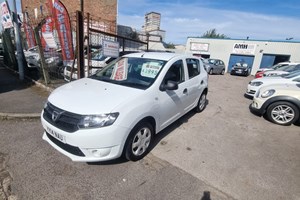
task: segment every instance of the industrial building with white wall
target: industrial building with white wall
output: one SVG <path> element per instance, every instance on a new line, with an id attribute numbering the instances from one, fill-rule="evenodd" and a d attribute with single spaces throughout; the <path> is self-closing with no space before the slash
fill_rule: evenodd
<path id="1" fill-rule="evenodd" d="M 286 61 L 296 62 L 300 62 L 300 42 L 290 41 L 254 40 L 230 39 L 201 38 L 199 37 L 188 37 L 186 45 L 186 53 L 192 53 L 193 55 L 200 56 L 206 58 L 214 58 L 223 60 L 226 66 L 226 72 L 230 72 L 233 65 L 238 62 L 242 60 L 252 67 L 251 74 L 254 75 L 259 68 L 270 67 L 275 64 Z"/>

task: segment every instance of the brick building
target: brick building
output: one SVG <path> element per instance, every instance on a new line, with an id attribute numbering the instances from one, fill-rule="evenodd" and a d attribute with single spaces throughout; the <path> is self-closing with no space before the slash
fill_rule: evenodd
<path id="1" fill-rule="evenodd" d="M 84 4 L 84 13 L 90 13 L 91 18 L 95 21 L 101 22 L 105 23 L 105 26 L 108 26 L 110 31 L 109 32 L 115 33 L 116 29 L 117 13 L 117 0 L 83 0 Z M 27 12 L 29 17 L 32 19 L 35 19 L 35 13 L 37 13 L 39 19 L 43 15 L 48 15 L 48 12 L 46 4 L 49 0 L 21 0 L 21 4 L 22 12 Z M 81 0 L 60 0 L 65 6 L 69 13 L 71 21 L 75 21 L 75 16 L 76 10 L 80 10 L 81 6 Z"/>

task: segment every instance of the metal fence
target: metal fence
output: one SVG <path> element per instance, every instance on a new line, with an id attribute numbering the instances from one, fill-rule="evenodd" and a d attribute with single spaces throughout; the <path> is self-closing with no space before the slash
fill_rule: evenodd
<path id="1" fill-rule="evenodd" d="M 102 54 L 103 50 L 102 46 L 103 40 L 115 41 L 119 43 L 120 51 L 120 56 L 126 53 L 137 51 L 146 50 L 149 48 L 147 43 L 117 35 L 116 24 L 108 21 L 104 21 L 87 14 L 83 17 L 83 25 L 84 29 L 83 33 L 84 43 L 83 54 L 79 54 L 77 46 L 78 40 L 76 31 L 77 31 L 78 21 L 76 13 L 70 13 L 70 18 L 75 56 L 73 62 L 68 64 L 64 63 L 62 59 L 62 52 L 66 49 L 62 49 L 57 31 L 53 29 L 53 34 L 54 40 L 57 45 L 57 48 L 53 49 L 44 46 L 37 42 L 37 46 L 30 48 L 29 49 L 27 44 L 24 31 L 24 27 L 20 29 L 23 31 L 22 35 L 24 54 L 27 62 L 24 65 L 24 70 L 27 76 L 33 79 L 51 87 L 57 87 L 65 83 L 78 78 L 77 59 L 79 55 L 83 55 L 85 76 L 87 76 L 94 72 L 94 71 L 103 67 L 114 58 L 105 58 L 103 63 L 99 61 L 105 57 Z M 13 37 L 9 38 L 12 34 L 7 33 L 2 36 L 13 42 L 4 44 L 4 54 L 6 55 L 4 61 L 6 65 L 17 71 L 18 69 L 16 59 L 17 54 L 15 50 L 14 41 Z M 37 19 L 31 20 L 28 24 L 31 28 L 39 31 L 39 36 L 41 36 L 41 30 L 38 28 L 48 16 L 44 16 Z"/>

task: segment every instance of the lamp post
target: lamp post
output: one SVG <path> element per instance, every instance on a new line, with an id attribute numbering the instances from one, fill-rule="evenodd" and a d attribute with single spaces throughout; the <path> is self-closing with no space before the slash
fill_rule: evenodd
<path id="1" fill-rule="evenodd" d="M 24 67 L 23 62 L 25 58 L 21 42 L 20 32 L 20 28 L 18 22 L 17 12 L 16 5 L 16 0 L 13 0 L 13 20 L 15 35 L 15 39 L 17 51 L 17 59 L 19 75 L 19 78 L 22 82 L 24 79 Z"/>

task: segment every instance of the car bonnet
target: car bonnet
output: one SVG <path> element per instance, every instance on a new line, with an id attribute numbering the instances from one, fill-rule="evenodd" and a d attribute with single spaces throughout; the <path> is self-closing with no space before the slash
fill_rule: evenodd
<path id="1" fill-rule="evenodd" d="M 144 90 L 137 89 L 119 85 L 96 80 L 88 78 L 82 78 L 84 79 L 77 80 L 62 86 L 53 91 L 53 93 L 49 96 L 48 101 L 55 106 L 66 111 L 78 114 L 98 114 L 109 113 L 113 111 L 113 109 L 125 101 L 129 99 L 134 99 L 138 95 L 143 95 Z"/>

